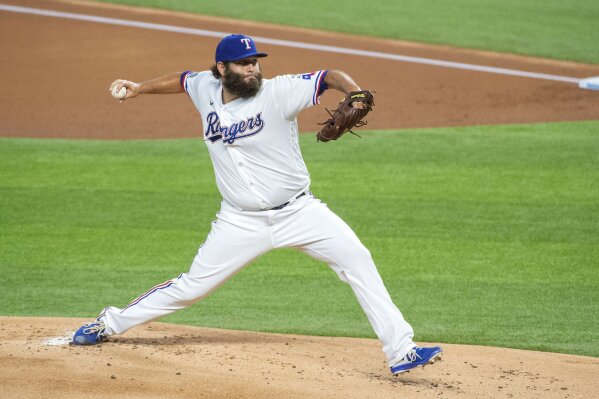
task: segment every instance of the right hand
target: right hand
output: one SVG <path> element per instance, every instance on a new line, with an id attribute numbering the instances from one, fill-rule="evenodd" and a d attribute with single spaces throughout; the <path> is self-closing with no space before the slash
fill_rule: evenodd
<path id="1" fill-rule="evenodd" d="M 126 87 L 126 93 L 125 97 L 119 100 L 119 102 L 123 102 L 127 99 L 135 97 L 140 94 L 140 84 L 126 80 L 121 79 L 117 79 L 110 84 L 109 89 L 110 93 L 116 85 L 116 90 L 119 91 L 122 87 Z"/>

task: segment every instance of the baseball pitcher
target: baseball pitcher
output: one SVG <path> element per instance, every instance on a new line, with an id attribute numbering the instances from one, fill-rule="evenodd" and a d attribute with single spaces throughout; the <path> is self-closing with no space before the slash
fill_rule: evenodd
<path id="1" fill-rule="evenodd" d="M 343 281 L 349 284 L 379 339 L 393 375 L 435 362 L 443 354 L 440 347 L 418 347 L 413 341 L 413 331 L 389 296 L 370 254 L 349 226 L 334 213 L 310 191 L 310 177 L 301 154 L 298 138 L 297 114 L 303 110 L 317 104 L 325 90 L 332 88 L 347 95 L 317 135 L 319 141 L 335 140 L 344 133 L 364 123 L 362 119 L 374 105 L 372 93 L 361 89 L 349 75 L 337 70 L 322 70 L 311 73 L 278 76 L 272 79 L 263 79 L 259 61 L 268 54 L 257 51 L 253 38 L 238 34 L 224 37 L 216 47 L 215 62 L 210 71 L 174 73 L 141 83 L 118 79 L 111 84 L 110 91 L 123 102 L 143 94 L 186 93 L 200 113 L 203 124 L 203 137 L 212 161 L 217 185 L 222 197 L 221 206 L 208 236 L 195 257 L 188 272 L 154 287 L 123 308 L 106 307 L 95 321 L 84 325 L 74 334 L 73 344 L 88 345 L 100 343 L 108 336 L 121 334 L 136 326 L 156 319 L 186 307 L 206 297 L 237 272 L 261 255 L 275 248 L 294 247 L 314 258 L 327 263 Z"/>

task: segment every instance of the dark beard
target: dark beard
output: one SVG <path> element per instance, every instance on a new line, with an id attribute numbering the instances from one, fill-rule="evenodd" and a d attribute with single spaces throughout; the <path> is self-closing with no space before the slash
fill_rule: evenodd
<path id="1" fill-rule="evenodd" d="M 226 68 L 222 83 L 229 93 L 242 98 L 250 98 L 257 94 L 261 86 L 262 75 L 259 71 L 255 76 L 256 79 L 245 83 L 243 75 L 234 72 L 227 68 Z"/>

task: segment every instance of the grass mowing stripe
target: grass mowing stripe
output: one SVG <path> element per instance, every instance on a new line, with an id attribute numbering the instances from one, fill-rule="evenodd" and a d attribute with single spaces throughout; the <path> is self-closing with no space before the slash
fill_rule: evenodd
<path id="1" fill-rule="evenodd" d="M 367 5 L 357 0 L 345 0 L 342 5 L 336 1 L 305 0 L 301 2 L 280 1 L 275 4 L 262 0 L 252 2 L 228 1 L 225 8 L 221 3 L 195 0 L 102 0 L 108 2 L 176 10 L 248 20 L 381 37 L 449 45 L 591 63 L 599 63 L 599 30 L 595 28 L 599 12 L 599 2 L 592 0 L 579 0 L 575 2 L 522 0 L 454 0 L 450 2 L 441 0 L 430 0 L 425 3 L 417 0 L 390 0 L 371 2 Z"/>
<path id="2" fill-rule="evenodd" d="M 414 326 L 419 340 L 481 344 L 547 350 L 599 356 L 599 320 L 588 316 L 599 313 L 599 169 L 599 139 L 596 134 L 599 121 L 571 123 L 366 132 L 362 140 L 350 135 L 337 144 L 315 143 L 312 136 L 301 136 L 302 149 L 313 178 L 312 190 L 353 227 L 372 253 L 393 299 Z M 136 141 L 81 141 L 25 139 L 0 139 L 0 291 L 0 308 L 5 315 L 38 315 L 93 316 L 105 305 L 123 306 L 153 285 L 186 271 L 197 249 L 208 232 L 219 202 L 209 157 L 200 140 Z M 261 257 L 206 300 L 164 319 L 171 322 L 229 328 L 327 335 L 374 336 L 350 289 L 325 266 L 293 250 L 278 250 Z"/>

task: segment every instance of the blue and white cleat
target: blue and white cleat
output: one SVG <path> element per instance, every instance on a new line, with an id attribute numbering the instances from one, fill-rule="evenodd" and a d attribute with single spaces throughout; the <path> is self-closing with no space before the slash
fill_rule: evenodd
<path id="1" fill-rule="evenodd" d="M 408 353 L 401 361 L 390 368 L 393 375 L 397 375 L 417 367 L 435 363 L 437 361 L 441 358 L 443 351 L 441 347 L 437 346 L 433 347 L 415 347 L 408 352 Z"/>
<path id="2" fill-rule="evenodd" d="M 81 327 L 77 330 L 73 336 L 72 340 L 72 344 L 77 345 L 93 345 L 98 344 L 105 340 L 106 338 L 104 334 L 106 327 L 103 321 L 96 321 L 86 324 Z"/>

